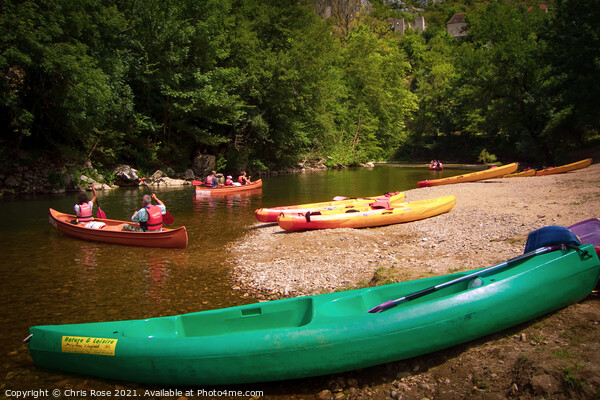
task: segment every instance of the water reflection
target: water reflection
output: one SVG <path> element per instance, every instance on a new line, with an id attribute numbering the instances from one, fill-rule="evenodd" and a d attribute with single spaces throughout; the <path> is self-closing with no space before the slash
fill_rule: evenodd
<path id="1" fill-rule="evenodd" d="M 70 213 L 76 198 L 71 194 L 56 196 L 33 196 L 18 199 L 0 198 L 0 242 L 0 277 L 3 283 L 0 299 L 0 326 L 4 340 L 0 342 L 0 355 L 16 351 L 18 355 L 0 364 L 0 377 L 11 377 L 6 387 L 11 389 L 56 388 L 56 381 L 66 381 L 74 387 L 81 385 L 96 389 L 108 383 L 98 379 L 43 370 L 33 366 L 26 347 L 20 344 L 30 326 L 44 324 L 57 324 L 146 318 L 184 313 L 231 306 L 253 302 L 232 289 L 231 271 L 233 267 L 227 259 L 227 247 L 240 240 L 256 222 L 253 212 L 256 208 L 330 200 L 337 195 L 352 197 L 377 195 L 387 192 L 415 188 L 418 181 L 431 178 L 434 173 L 425 168 L 401 168 L 384 166 L 371 169 L 352 169 L 292 175 L 282 175 L 265 178 L 262 190 L 217 196 L 195 196 L 195 187 L 159 188 L 155 190 L 175 219 L 173 227 L 186 226 L 190 242 L 186 249 L 163 249 L 143 248 L 88 242 L 63 235 L 48 223 L 48 208 Z M 128 220 L 133 212 L 139 208 L 144 189 L 132 188 L 98 193 L 102 208 L 111 219 Z M 444 171 L 439 175 L 448 176 L 464 173 L 459 170 Z"/>
<path id="2" fill-rule="evenodd" d="M 154 300 L 157 304 L 165 300 L 165 286 L 170 273 L 169 262 L 170 261 L 154 258 L 145 261 L 144 271 L 147 277 L 149 285 L 146 291 L 147 296 Z"/>

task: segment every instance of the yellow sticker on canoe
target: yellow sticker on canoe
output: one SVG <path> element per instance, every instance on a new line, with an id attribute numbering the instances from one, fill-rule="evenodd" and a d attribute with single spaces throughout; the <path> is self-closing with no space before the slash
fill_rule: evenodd
<path id="1" fill-rule="evenodd" d="M 118 339 L 74 336 L 62 336 L 61 347 L 61 351 L 64 353 L 75 353 L 101 355 L 114 356 Z"/>

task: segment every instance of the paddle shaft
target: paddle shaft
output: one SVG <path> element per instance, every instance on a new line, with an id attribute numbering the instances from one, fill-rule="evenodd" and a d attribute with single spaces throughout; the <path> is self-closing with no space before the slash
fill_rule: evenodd
<path id="1" fill-rule="evenodd" d="M 369 310 L 368 313 L 378 313 L 394 307 L 401 303 L 419 298 L 442 289 L 477 277 L 493 271 L 501 269 L 518 262 L 532 257 L 538 255 L 564 248 L 562 244 L 543 247 L 516 257 L 501 263 L 458 278 L 435 286 L 424 289 L 397 299 L 385 302 Z"/>
<path id="2" fill-rule="evenodd" d="M 168 210 L 165 210 L 165 213 L 163 218 L 163 222 L 167 225 L 168 225 L 174 222 L 174 219 Z M 141 180 L 145 187 L 152 196 L 153 194 L 153 193 L 145 181 L 145 178 L 142 178 Z"/>

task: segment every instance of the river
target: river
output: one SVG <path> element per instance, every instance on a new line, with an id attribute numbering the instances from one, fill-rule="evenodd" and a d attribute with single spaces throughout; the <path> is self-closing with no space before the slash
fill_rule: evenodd
<path id="1" fill-rule="evenodd" d="M 48 223 L 48 208 L 71 214 L 76 195 L 39 195 L 15 198 L 6 197 L 0 199 L 1 274 L 3 282 L 0 322 L 2 334 L 0 371 L 2 395 L 13 394 L 10 390 L 54 390 L 79 389 L 90 395 L 89 390 L 110 390 L 124 388 L 144 389 L 144 386 L 46 370 L 35 366 L 22 339 L 27 335 L 29 326 L 156 317 L 238 305 L 255 301 L 233 290 L 230 272 L 233 267 L 227 258 L 226 248 L 242 238 L 251 226 L 257 223 L 253 213 L 256 208 L 330 200 L 337 195 L 353 197 L 377 195 L 386 192 L 416 188 L 418 181 L 473 172 L 463 168 L 448 168 L 438 172 L 415 166 L 383 165 L 373 168 L 358 168 L 264 177 L 262 188 L 248 193 L 214 197 L 196 196 L 193 186 L 157 190 L 157 195 L 167 206 L 175 221 L 172 227 L 186 225 L 190 242 L 186 249 L 163 249 L 141 248 L 82 241 L 62 235 Z M 99 203 L 109 218 L 127 220 L 139 206 L 142 189 L 118 189 L 99 193 Z M 301 393 L 302 380 L 278 384 L 258 384 L 253 386 L 267 395 L 272 392 Z"/>

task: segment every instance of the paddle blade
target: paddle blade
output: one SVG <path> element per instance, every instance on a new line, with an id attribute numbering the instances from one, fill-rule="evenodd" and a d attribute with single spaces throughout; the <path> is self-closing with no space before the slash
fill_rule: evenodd
<path id="1" fill-rule="evenodd" d="M 100 209 L 100 207 L 97 208 L 97 214 L 96 212 L 97 218 L 102 219 L 107 219 L 107 217 L 104 211 Z"/>
<path id="2" fill-rule="evenodd" d="M 169 211 L 165 211 L 167 212 L 163 215 L 163 223 L 166 225 L 168 225 L 174 222 L 174 218 L 172 216 Z"/>

